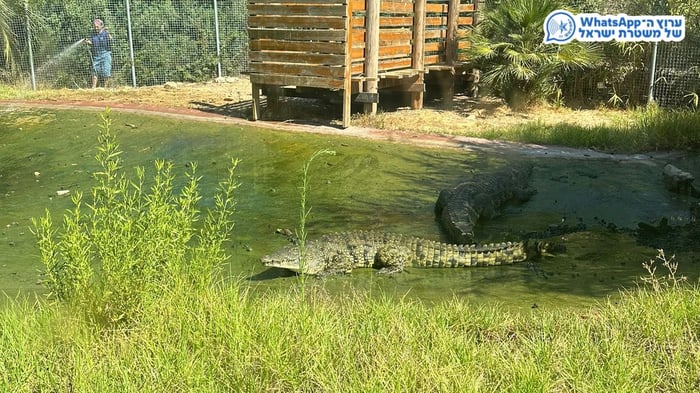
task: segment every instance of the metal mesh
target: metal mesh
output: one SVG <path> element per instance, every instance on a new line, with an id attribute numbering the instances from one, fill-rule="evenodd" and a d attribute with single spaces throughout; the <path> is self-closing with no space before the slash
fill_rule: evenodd
<path id="1" fill-rule="evenodd" d="M 34 77 L 37 88 L 86 87 L 90 85 L 91 53 L 88 46 L 78 42 L 92 33 L 92 19 L 101 18 L 112 35 L 112 73 L 111 84 L 141 86 L 159 84 L 169 81 L 202 81 L 221 76 L 235 76 L 247 70 L 247 4 L 245 0 L 193 0 L 171 1 L 127 0 L 97 0 L 88 3 L 60 0 L 47 0 L 20 12 L 10 22 L 17 39 L 15 63 L 12 71 L 5 71 L 0 80 L 7 83 L 30 83 Z"/>
<path id="2" fill-rule="evenodd" d="M 658 51 L 654 87 L 654 99 L 662 107 L 697 107 L 700 90 L 700 44 L 691 40 L 687 40 L 680 43 L 668 43 L 659 46 Z"/>
<path id="3" fill-rule="evenodd" d="M 700 90 L 700 32 L 693 29 L 697 24 L 690 24 L 686 29 L 686 39 L 681 43 L 660 42 L 654 54 L 654 44 L 641 42 L 621 44 L 615 42 L 601 43 L 604 56 L 603 65 L 597 69 L 572 72 L 562 82 L 562 92 L 567 103 L 572 106 L 594 106 L 602 104 L 619 107 L 645 105 L 650 101 L 649 93 L 658 105 L 669 108 L 688 107 L 697 107 Z M 630 1 L 612 2 L 601 0 L 569 0 L 565 2 L 579 12 L 589 12 L 604 15 L 614 15 L 622 13 L 629 15 L 668 15 L 667 6 L 663 1 L 637 2 Z"/>

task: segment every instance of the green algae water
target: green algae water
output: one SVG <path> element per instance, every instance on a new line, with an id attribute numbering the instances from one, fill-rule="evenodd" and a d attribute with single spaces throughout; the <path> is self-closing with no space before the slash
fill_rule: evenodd
<path id="1" fill-rule="evenodd" d="M 284 132 L 227 124 L 199 122 L 113 111 L 111 115 L 127 171 L 141 165 L 152 172 L 154 159 L 172 161 L 183 185 L 185 168 L 195 161 L 201 181 L 202 207 L 214 206 L 210 196 L 220 179 L 224 178 L 230 158 L 239 158 L 236 223 L 228 250 L 232 257 L 226 269 L 227 278 L 247 280 L 259 292 L 297 285 L 300 279 L 284 271 L 264 268 L 259 261 L 260 257 L 288 243 L 278 230 L 296 230 L 299 216 L 299 190 L 303 163 L 319 149 L 335 150 L 336 156 L 322 156 L 312 163 L 308 205 L 313 207 L 307 225 L 310 240 L 323 233 L 352 230 L 397 232 L 444 241 L 433 215 L 434 203 L 441 189 L 455 186 L 463 177 L 477 176 L 514 159 L 532 159 L 535 165 L 531 186 L 539 191 L 527 204 L 506 207 L 502 215 L 476 228 L 479 242 L 513 240 L 564 221 L 585 223 L 588 230 L 560 236 L 567 247 L 566 253 L 531 263 L 497 267 L 456 269 L 411 269 L 399 275 L 381 276 L 368 269 L 358 269 L 349 275 L 310 282 L 338 295 L 352 289 L 435 302 L 457 297 L 476 302 L 498 302 L 513 308 L 580 306 L 616 295 L 621 288 L 633 288 L 638 277 L 646 274 L 640 265 L 657 254 L 653 248 L 638 245 L 628 233 L 604 229 L 609 223 L 632 228 L 639 221 L 653 222 L 665 216 L 681 221 L 687 219 L 687 201 L 649 183 L 661 175 L 658 165 L 628 161 L 580 160 L 519 156 L 510 152 L 426 148 L 346 137 Z M 96 112 L 7 108 L 0 111 L 0 289 L 8 294 L 41 293 L 41 267 L 30 220 L 50 210 L 56 223 L 71 205 L 70 193 L 89 193 L 97 163 L 94 158 L 99 117 Z M 695 254 L 678 254 L 681 273 L 696 281 L 699 269 Z"/>

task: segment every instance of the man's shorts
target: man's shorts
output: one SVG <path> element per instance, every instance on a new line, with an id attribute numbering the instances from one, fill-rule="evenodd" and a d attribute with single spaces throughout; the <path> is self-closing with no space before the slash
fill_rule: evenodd
<path id="1" fill-rule="evenodd" d="M 100 54 L 93 57 L 93 67 L 92 71 L 94 76 L 107 77 L 111 77 L 111 68 L 112 64 L 111 52 L 104 52 Z"/>

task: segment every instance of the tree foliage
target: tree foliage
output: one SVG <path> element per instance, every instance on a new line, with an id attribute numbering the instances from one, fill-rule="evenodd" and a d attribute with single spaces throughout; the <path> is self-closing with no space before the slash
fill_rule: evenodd
<path id="1" fill-rule="evenodd" d="M 204 81 L 217 76 L 217 57 L 213 2 L 209 0 L 130 0 L 130 10 L 135 68 L 138 85 L 162 84 L 167 81 Z M 96 0 L 88 2 L 73 0 L 30 0 L 27 10 L 37 22 L 31 25 L 32 50 L 35 68 L 45 73 L 38 76 L 41 81 L 49 83 L 53 87 L 66 87 L 85 86 L 90 70 L 90 52 L 87 46 L 80 46 L 67 56 L 62 56 L 58 65 L 54 60 L 63 50 L 92 33 L 92 20 L 97 17 L 103 20 L 113 36 L 113 81 L 117 84 L 131 84 L 131 63 L 126 4 L 125 0 Z M 238 74 L 246 58 L 247 45 L 245 0 L 218 1 L 218 11 L 223 73 L 229 75 Z M 0 0 L 0 34 L 6 32 L 14 41 L 15 61 L 27 72 L 29 66 L 24 0 Z M 11 15 L 1 9 L 9 2 L 21 3 Z M 7 40 L 0 41 L 4 48 Z"/>
<path id="2" fill-rule="evenodd" d="M 502 97 L 512 107 L 521 108 L 535 101 L 553 97 L 559 94 L 559 82 L 561 74 L 570 70 L 592 67 L 601 59 L 596 45 L 575 42 L 565 45 L 544 44 L 543 24 L 548 14 L 563 7 L 557 0 L 505 0 L 488 3 L 481 22 L 469 37 L 471 45 L 464 53 L 472 64 L 483 71 L 482 82 L 491 88 L 492 93 Z"/>

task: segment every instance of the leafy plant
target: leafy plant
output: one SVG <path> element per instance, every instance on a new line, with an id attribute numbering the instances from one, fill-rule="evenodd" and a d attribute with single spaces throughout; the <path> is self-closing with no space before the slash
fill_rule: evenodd
<path id="1" fill-rule="evenodd" d="M 565 45 L 543 44 L 544 32 L 542 27 L 547 16 L 553 11 L 563 8 L 558 0 L 505 0 L 497 3 L 490 3 L 485 11 L 481 22 L 469 37 L 471 44 L 463 53 L 467 60 L 483 71 L 481 82 L 487 84 L 495 94 L 505 99 L 509 106 L 520 109 L 536 101 L 555 97 L 559 89 L 559 76 L 566 71 L 594 66 L 600 59 L 598 47 L 594 44 L 574 42 Z"/>
<path id="2" fill-rule="evenodd" d="M 109 109 L 102 116 L 96 157 L 101 169 L 94 174 L 95 182 L 90 203 L 85 203 L 81 192 L 72 196 L 73 208 L 64 215 L 62 232 L 55 229 L 49 211 L 44 217 L 34 221 L 34 228 L 47 277 L 45 281 L 52 297 L 78 305 L 106 324 L 132 320 L 138 317 L 140 307 L 145 299 L 157 297 L 167 289 L 177 285 L 186 285 L 195 288 L 209 285 L 216 270 L 227 258 L 221 247 L 233 227 L 232 215 L 235 209 L 233 194 L 238 186 L 233 177 L 238 161 L 233 159 L 226 179 L 220 183 L 214 198 L 215 207 L 207 212 L 202 224 L 197 225 L 201 215 L 197 205 L 201 198 L 198 188 L 200 178 L 196 174 L 196 164 L 191 164 L 184 184 L 178 193 L 175 186 L 176 180 L 171 163 L 156 161 L 152 185 L 147 189 L 145 168 L 136 168 L 135 179 L 129 180 L 124 172 L 119 146 L 110 129 Z"/>
<path id="3" fill-rule="evenodd" d="M 305 286 L 306 276 L 304 272 L 305 256 L 305 247 L 307 236 L 306 223 L 311 211 L 311 207 L 307 207 L 307 199 L 309 191 L 309 183 L 310 177 L 309 172 L 312 162 L 321 155 L 336 155 L 335 151 L 325 149 L 316 151 L 304 164 L 302 171 L 302 184 L 300 188 L 300 218 L 298 231 L 296 235 L 299 243 L 299 249 L 300 275 L 302 283 L 302 290 Z"/>

